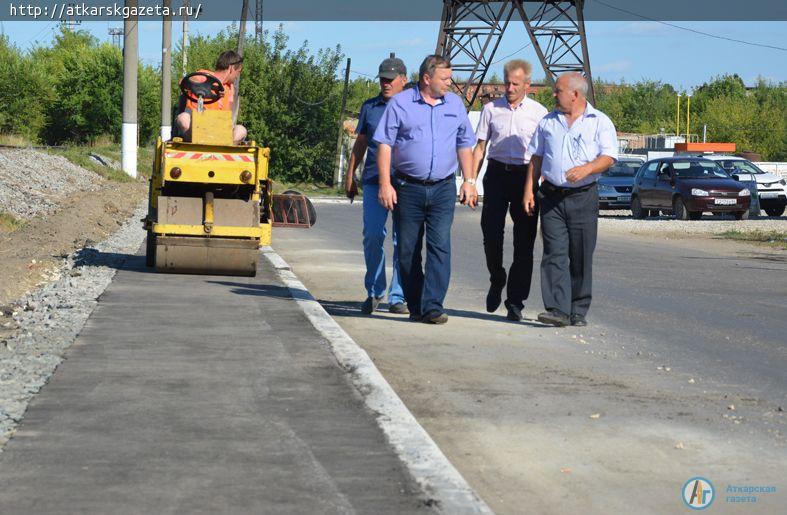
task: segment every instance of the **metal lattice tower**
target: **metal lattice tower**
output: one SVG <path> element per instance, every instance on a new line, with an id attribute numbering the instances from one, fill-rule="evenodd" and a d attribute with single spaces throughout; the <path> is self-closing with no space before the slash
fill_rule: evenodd
<path id="1" fill-rule="evenodd" d="M 565 1 L 505 0 L 501 1 L 491 0 L 464 1 L 460 0 L 443 0 L 443 11 L 436 53 L 450 59 L 454 70 L 465 76 L 466 81 L 462 87 L 457 86 L 468 106 L 473 104 L 489 69 L 495 63 L 494 56 L 507 27 L 516 12 L 524 23 L 529 39 L 542 65 L 548 81 L 554 81 L 557 75 L 570 71 L 582 72 L 589 82 L 588 100 L 593 104 L 594 96 L 584 25 L 583 6 L 585 0 Z"/>
<path id="2" fill-rule="evenodd" d="M 263 33 L 263 0 L 255 0 L 255 39 L 258 43 L 262 41 Z"/>
<path id="3" fill-rule="evenodd" d="M 108 28 L 108 33 L 112 38 L 114 47 L 115 46 L 122 49 L 122 39 L 124 35 L 124 31 L 123 28 Z"/>

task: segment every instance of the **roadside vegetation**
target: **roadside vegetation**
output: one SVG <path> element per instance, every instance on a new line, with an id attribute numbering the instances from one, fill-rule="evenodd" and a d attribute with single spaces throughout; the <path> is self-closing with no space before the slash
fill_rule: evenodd
<path id="1" fill-rule="evenodd" d="M 777 230 L 765 231 L 761 230 L 747 231 L 731 230 L 719 234 L 721 238 L 757 243 L 784 250 L 787 250 L 787 232 Z"/>
<path id="2" fill-rule="evenodd" d="M 12 232 L 24 226 L 24 222 L 17 219 L 12 215 L 4 211 L 0 210 L 0 232 Z"/>

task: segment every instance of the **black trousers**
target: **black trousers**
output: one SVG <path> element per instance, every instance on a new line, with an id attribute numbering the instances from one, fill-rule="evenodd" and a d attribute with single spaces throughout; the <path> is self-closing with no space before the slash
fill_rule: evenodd
<path id="1" fill-rule="evenodd" d="M 541 263 L 541 282 L 542 298 L 546 309 L 555 309 L 566 315 L 575 314 L 585 316 L 590 306 L 592 295 L 592 260 L 597 238 L 598 212 L 598 190 L 595 183 L 589 188 L 568 193 L 550 188 L 547 182 L 541 185 L 537 197 L 540 203 L 541 217 L 541 230 L 543 242 L 543 255 Z"/>
<path id="2" fill-rule="evenodd" d="M 524 166 L 507 170 L 502 164 L 490 159 L 483 180 L 484 194 L 481 222 L 486 260 L 491 284 L 497 286 L 506 285 L 507 300 L 511 304 L 522 308 L 529 295 L 533 264 L 533 249 L 537 232 L 538 216 L 527 216 L 522 205 L 526 172 Z M 513 241 L 514 251 L 513 260 L 507 277 L 503 264 L 503 250 L 506 214 L 509 213 L 513 222 Z"/>

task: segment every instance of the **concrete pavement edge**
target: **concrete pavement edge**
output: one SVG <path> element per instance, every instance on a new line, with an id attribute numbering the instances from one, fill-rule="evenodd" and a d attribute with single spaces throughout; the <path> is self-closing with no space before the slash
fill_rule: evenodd
<path id="1" fill-rule="evenodd" d="M 376 414 L 377 421 L 396 453 L 420 488 L 434 501 L 439 511 L 454 514 L 493 514 L 492 510 L 474 491 L 415 418 L 382 375 L 366 352 L 350 337 L 316 300 L 293 272 L 287 262 L 270 247 L 263 247 L 262 254 L 274 268 L 278 275 L 311 323 L 327 340 L 334 355 L 339 363 L 350 376 L 352 383 L 361 395 L 367 407 Z"/>

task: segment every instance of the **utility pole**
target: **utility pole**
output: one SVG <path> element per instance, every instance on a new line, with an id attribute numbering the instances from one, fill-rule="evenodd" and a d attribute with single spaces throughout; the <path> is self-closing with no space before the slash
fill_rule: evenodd
<path id="1" fill-rule="evenodd" d="M 338 127 L 337 149 L 336 154 L 336 161 L 334 177 L 334 187 L 339 188 L 341 184 L 341 173 L 342 153 L 344 126 L 343 126 L 347 96 L 348 92 L 351 59 L 347 58 L 344 83 Z"/>
<path id="2" fill-rule="evenodd" d="M 183 17 L 182 40 L 181 48 L 182 52 L 182 76 L 186 76 L 188 73 L 188 29 L 189 31 L 188 24 L 189 18 L 188 14 L 189 0 L 183 0 L 184 13 Z"/>
<path id="3" fill-rule="evenodd" d="M 259 44 L 263 38 L 263 0 L 255 0 L 255 39 Z"/>
<path id="4" fill-rule="evenodd" d="M 137 154 L 138 136 L 137 113 L 137 78 L 138 56 L 138 19 L 135 15 L 124 20 L 124 35 L 123 58 L 124 67 L 121 151 L 122 170 L 131 177 L 136 178 L 137 174 Z M 137 0 L 125 0 L 125 6 L 134 11 L 137 6 Z"/>
<path id="5" fill-rule="evenodd" d="M 245 34 L 248 11 L 249 0 L 243 0 L 240 22 L 237 48 L 237 52 L 242 58 L 243 56 L 245 41 Z M 239 110 L 239 78 L 236 78 L 234 85 L 234 94 L 232 112 L 233 125 L 236 123 Z"/>
<path id="6" fill-rule="evenodd" d="M 163 19 L 162 36 L 161 95 L 161 129 L 160 133 L 162 141 L 168 141 L 171 137 L 171 126 L 172 122 L 171 117 L 171 75 L 172 61 L 171 57 L 172 25 L 172 20 L 170 12 L 171 4 L 171 0 L 164 0 L 164 6 L 166 14 Z"/>

